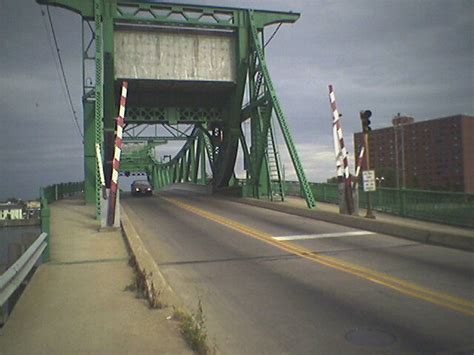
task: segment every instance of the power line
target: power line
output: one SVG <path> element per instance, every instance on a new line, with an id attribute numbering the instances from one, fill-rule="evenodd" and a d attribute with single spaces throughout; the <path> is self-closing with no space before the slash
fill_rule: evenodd
<path id="1" fill-rule="evenodd" d="M 282 22 L 280 22 L 278 26 L 267 41 L 266 42 L 264 45 L 264 49 L 267 46 L 277 33 L 281 26 L 282 26 Z"/>
<path id="2" fill-rule="evenodd" d="M 54 28 L 50 11 L 48 6 L 46 6 L 49 22 L 51 29 L 53 37 L 55 47 L 59 63 L 61 74 L 62 72 L 62 78 L 65 86 L 67 97 L 71 111 L 73 116 L 73 120 L 78 131 L 78 132 L 83 140 L 84 136 L 81 131 L 77 116 L 72 100 L 67 79 L 64 68 L 62 60 L 60 53 L 59 47 Z M 45 16 L 44 12 L 42 9 L 42 15 Z"/>
<path id="3" fill-rule="evenodd" d="M 57 77 L 60 88 L 65 100 L 68 101 L 67 93 L 65 87 L 57 57 L 56 52 L 56 50 L 52 40 L 49 28 L 43 8 L 40 8 L 40 9 L 42 16 L 42 21 L 48 41 L 51 52 L 52 58 L 54 62 L 56 70 Z M 74 126 L 74 121 L 73 124 Z"/>
<path id="4" fill-rule="evenodd" d="M 58 76 L 60 87 L 65 99 L 67 99 L 67 95 L 64 86 L 63 80 L 62 80 L 59 66 L 53 43 L 51 38 L 49 29 L 48 25 L 46 21 L 45 13 L 42 8 L 41 10 L 40 8 L 42 16 L 42 21 L 48 41 L 51 52 L 52 57 L 56 68 L 56 73 Z"/>

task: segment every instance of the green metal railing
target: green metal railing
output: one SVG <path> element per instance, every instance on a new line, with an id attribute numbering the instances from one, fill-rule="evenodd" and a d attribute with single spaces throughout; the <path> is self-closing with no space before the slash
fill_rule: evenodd
<path id="1" fill-rule="evenodd" d="M 47 245 L 43 255 L 44 261 L 46 262 L 50 260 L 50 218 L 51 214 L 49 206 L 50 203 L 61 199 L 81 193 L 84 191 L 84 182 L 74 182 L 70 183 L 64 183 L 52 185 L 45 187 L 40 188 L 41 216 L 41 231 L 48 234 L 46 239 Z"/>
<path id="2" fill-rule="evenodd" d="M 378 188 L 372 195 L 372 201 L 373 209 L 382 212 L 415 219 L 447 224 L 464 227 L 474 227 L 474 194 L 469 193 L 447 192 L 443 192 L 426 190 L 383 188 Z M 317 201 L 337 204 L 339 200 L 338 185 L 326 183 L 309 183 Z M 301 195 L 298 182 L 286 182 L 286 195 Z M 366 194 L 360 188 L 359 193 L 359 206 L 363 209 L 366 205 Z"/>

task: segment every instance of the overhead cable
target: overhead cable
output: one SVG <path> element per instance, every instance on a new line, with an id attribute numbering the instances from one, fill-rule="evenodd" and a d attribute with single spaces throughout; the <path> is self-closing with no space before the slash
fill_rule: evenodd
<path id="1" fill-rule="evenodd" d="M 69 87 L 62 60 L 56 35 L 51 15 L 49 8 L 49 6 L 46 6 L 49 22 L 51 29 L 53 37 L 55 47 L 58 59 L 63 81 L 65 86 L 67 99 L 73 116 L 73 120 L 78 131 L 78 132 L 83 140 L 84 136 L 80 128 L 80 127 L 76 111 L 75 111 L 70 92 Z M 42 9 L 42 15 L 45 15 Z"/>
<path id="2" fill-rule="evenodd" d="M 264 45 L 264 49 L 267 46 L 277 33 L 281 26 L 282 26 L 282 22 L 281 21 L 270 37 L 266 42 Z"/>

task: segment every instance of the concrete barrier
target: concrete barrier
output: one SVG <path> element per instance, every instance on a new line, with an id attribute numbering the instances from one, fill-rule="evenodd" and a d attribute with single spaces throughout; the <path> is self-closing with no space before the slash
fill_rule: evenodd
<path id="1" fill-rule="evenodd" d="M 40 225 L 41 220 L 38 218 L 32 218 L 30 219 L 10 220 L 0 220 L 0 227 L 18 227 L 31 226 Z"/>
<path id="2" fill-rule="evenodd" d="M 474 251 L 474 231 L 472 236 L 468 236 L 464 233 L 446 232 L 433 229 L 415 227 L 382 221 L 368 219 L 361 217 L 340 214 L 324 211 L 312 210 L 268 201 L 245 198 L 231 200 L 237 202 L 281 212 L 314 219 L 345 226 L 393 236 L 416 241 L 422 243 L 436 245 L 469 251 Z"/>
<path id="3" fill-rule="evenodd" d="M 134 260 L 136 264 L 137 270 L 145 278 L 145 282 L 150 288 L 155 290 L 159 302 L 166 306 L 183 307 L 183 303 L 179 297 L 169 285 L 160 271 L 154 259 L 147 250 L 132 223 L 124 207 L 121 207 L 121 225 L 124 237 Z M 150 304 L 154 301 L 149 298 L 154 296 L 152 295 L 148 295 Z"/>

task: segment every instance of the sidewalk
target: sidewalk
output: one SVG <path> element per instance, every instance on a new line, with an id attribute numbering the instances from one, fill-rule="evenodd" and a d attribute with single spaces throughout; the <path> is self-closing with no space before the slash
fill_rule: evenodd
<path id="1" fill-rule="evenodd" d="M 237 199 L 234 201 L 283 212 L 298 215 L 347 226 L 390 235 L 407 239 L 418 241 L 424 243 L 445 246 L 470 251 L 474 251 L 474 229 L 456 227 L 447 225 L 416 220 L 408 218 L 404 218 L 375 211 L 374 210 L 375 220 L 364 218 L 366 211 L 360 208 L 359 216 L 352 216 L 339 214 L 339 207 L 333 204 L 317 202 L 315 209 L 309 210 L 304 199 L 298 197 L 286 196 L 284 202 L 273 202 L 266 200 L 260 200 L 247 198 Z"/>
<path id="2" fill-rule="evenodd" d="M 172 313 L 172 309 L 150 310 L 145 300 L 136 298 L 134 292 L 124 291 L 125 287 L 130 284 L 133 278 L 133 271 L 128 265 L 128 254 L 120 231 L 99 232 L 99 223 L 94 219 L 94 206 L 85 206 L 81 200 L 60 200 L 51 205 L 51 262 L 42 265 L 37 271 L 18 302 L 6 325 L 0 332 L 0 354 L 69 354 L 73 353 L 102 354 L 192 354 L 182 338 L 175 323 L 165 319 Z"/>
<path id="3" fill-rule="evenodd" d="M 474 237 L 474 230 L 466 228 L 458 227 L 442 224 L 406 218 L 377 211 L 372 212 L 376 216 L 376 220 L 420 228 L 433 229 L 439 231 L 443 231 L 447 233 L 460 234 L 466 235 L 468 237 Z M 316 205 L 319 210 L 326 211 L 339 214 L 339 205 L 327 203 L 317 201 Z M 289 204 L 301 207 L 306 207 L 306 203 L 304 199 L 296 197 L 289 196 L 285 198 Z M 366 210 L 361 208 L 359 211 L 359 216 L 364 217 L 366 214 Z"/>

